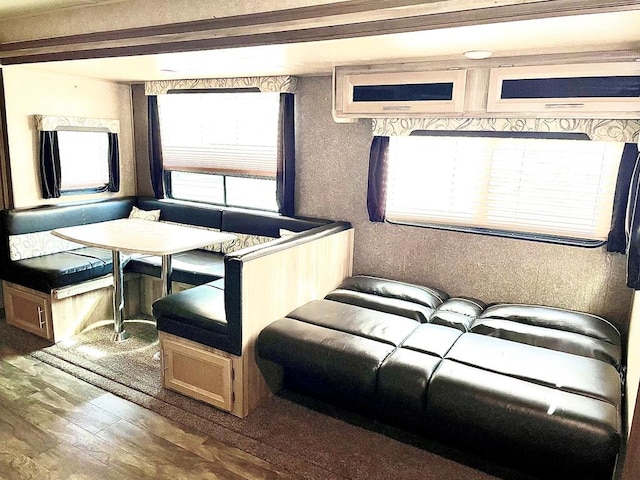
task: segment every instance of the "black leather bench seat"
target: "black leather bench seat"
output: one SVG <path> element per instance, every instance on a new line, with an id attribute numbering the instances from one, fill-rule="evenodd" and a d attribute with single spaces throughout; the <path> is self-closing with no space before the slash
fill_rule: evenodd
<path id="1" fill-rule="evenodd" d="M 215 281 L 195 287 L 167 296 L 155 301 L 152 306 L 153 315 L 156 319 L 158 330 L 229 352 L 236 355 L 240 355 L 240 331 L 232 325 L 227 322 L 225 307 L 225 291 L 220 286 L 220 281 Z"/>
<path id="2" fill-rule="evenodd" d="M 47 293 L 54 289 L 79 283 L 106 275 L 112 274 L 112 251 L 91 247 L 85 247 L 74 250 L 25 259 L 12 262 L 6 267 L 10 270 L 4 273 L 14 282 L 39 291 Z"/>
<path id="3" fill-rule="evenodd" d="M 358 410 L 375 414 L 400 426 L 491 457 L 495 460 L 545 478 L 611 479 L 621 443 L 622 376 L 621 369 L 621 335 L 611 323 L 594 315 L 552 307 L 509 304 L 487 305 L 473 298 L 451 298 L 441 291 L 368 276 L 351 277 L 322 300 L 312 301 L 266 327 L 257 338 L 258 355 L 283 367 L 285 385 Z"/>
<path id="4" fill-rule="evenodd" d="M 172 255 L 172 280 L 176 282 L 185 283 L 191 285 L 201 285 L 224 277 L 224 255 L 220 253 L 197 249 Z M 127 272 L 139 273 L 160 278 L 161 276 L 161 257 L 149 255 L 134 255 L 130 260 L 126 269 Z"/>

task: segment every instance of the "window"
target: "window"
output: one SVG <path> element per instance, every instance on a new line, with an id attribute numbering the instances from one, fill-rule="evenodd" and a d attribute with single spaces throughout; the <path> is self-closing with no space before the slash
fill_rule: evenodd
<path id="1" fill-rule="evenodd" d="M 67 193 L 81 191 L 106 191 L 109 183 L 109 142 L 108 133 L 104 132 L 78 131 L 57 131 L 61 175 L 60 176 L 60 193 Z"/>
<path id="2" fill-rule="evenodd" d="M 392 222 L 449 227 L 498 232 L 518 232 L 526 237 L 560 237 L 600 242 L 606 239 L 610 226 L 617 172 L 624 143 L 546 139 L 425 136 L 421 137 L 391 137 L 389 144 L 389 171 L 387 183 L 386 218 Z"/>
<path id="3" fill-rule="evenodd" d="M 244 92 L 224 93 L 212 92 L 208 93 L 189 93 L 162 95 L 158 99 L 163 161 L 163 167 L 168 176 L 168 195 L 172 198 L 259 209 L 277 211 L 276 192 L 279 104 L 279 93 Z"/>

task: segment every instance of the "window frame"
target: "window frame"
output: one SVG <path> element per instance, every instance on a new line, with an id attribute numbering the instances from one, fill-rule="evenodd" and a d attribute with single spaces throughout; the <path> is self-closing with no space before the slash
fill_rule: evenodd
<path id="1" fill-rule="evenodd" d="M 162 171 L 162 176 L 164 188 L 164 193 L 166 197 L 173 200 L 213 205 L 229 208 L 234 208 L 274 213 L 279 213 L 279 209 L 277 199 L 278 194 L 277 190 L 278 175 L 277 170 L 274 177 L 230 172 L 220 172 L 191 169 L 186 169 L 174 168 L 168 169 L 163 166 Z M 276 184 L 276 192 L 274 198 L 276 204 L 274 209 L 251 206 L 242 206 L 228 203 L 227 180 L 228 177 L 241 178 L 251 178 L 269 180 L 273 180 Z M 223 202 L 211 202 L 204 199 L 184 199 L 174 196 L 171 176 L 172 172 L 181 172 L 199 175 L 210 175 L 222 177 L 223 185 Z M 181 95 L 198 94 L 211 94 L 276 93 L 274 92 L 263 92 L 257 88 L 216 88 L 210 89 L 170 90 L 166 93 L 172 95 L 177 94 Z M 280 117 L 281 98 L 278 102 L 276 119 L 278 123 L 276 126 L 276 144 L 280 143 L 277 137 L 278 126 L 282 119 Z M 276 170 L 278 161 L 277 157 L 279 154 L 276 146 Z M 161 123 L 160 112 L 158 115 L 159 123 Z M 161 126 L 159 125 L 161 135 Z"/>
<path id="2" fill-rule="evenodd" d="M 385 218 L 384 222 L 390 224 L 457 232 L 488 236 L 523 240 L 588 248 L 597 248 L 605 245 L 608 240 L 588 239 L 566 236 L 499 229 L 427 222 L 421 223 L 406 221 L 396 221 Z M 501 138 L 537 139 L 584 140 L 590 141 L 592 139 L 585 133 L 559 132 L 532 132 L 486 131 L 414 130 L 408 136 L 433 136 Z"/>

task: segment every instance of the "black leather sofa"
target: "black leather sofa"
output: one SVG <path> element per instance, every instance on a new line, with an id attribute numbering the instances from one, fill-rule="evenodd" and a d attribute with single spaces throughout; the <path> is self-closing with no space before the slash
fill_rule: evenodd
<path id="1" fill-rule="evenodd" d="M 620 332 L 606 320 L 590 314 L 542 306 L 506 304 L 487 305 L 472 298 L 451 298 L 441 290 L 366 276 L 351 277 L 321 300 L 311 301 L 263 329 L 257 340 L 258 356 L 282 367 L 286 387 L 365 413 L 457 447 L 479 453 L 501 463 L 544 478 L 612 478 L 621 442 L 622 377 Z"/>
<path id="2" fill-rule="evenodd" d="M 281 229 L 298 232 L 327 224 L 325 220 L 285 217 L 265 212 L 256 213 L 239 210 L 194 205 L 189 203 L 143 197 L 127 197 L 80 203 L 65 203 L 0 211 L 0 278 L 7 281 L 47 293 L 54 289 L 97 278 L 112 273 L 111 251 L 89 247 L 85 247 L 18 260 L 11 260 L 10 237 L 49 231 L 54 229 L 127 217 L 134 206 L 144 210 L 161 210 L 160 220 L 218 229 L 231 232 L 279 238 Z M 224 253 L 201 250 L 194 250 L 173 256 L 173 280 L 192 285 L 201 285 L 224 277 Z M 125 271 L 160 277 L 161 259 L 155 256 L 136 256 L 128 261 Z"/>

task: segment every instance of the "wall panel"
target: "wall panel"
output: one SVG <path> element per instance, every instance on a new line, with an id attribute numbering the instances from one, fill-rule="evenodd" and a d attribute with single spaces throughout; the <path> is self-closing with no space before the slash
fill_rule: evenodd
<path id="1" fill-rule="evenodd" d="M 121 179 L 120 190 L 116 195 L 135 195 L 135 166 L 134 159 L 131 97 L 130 88 L 125 85 L 79 77 L 44 72 L 32 67 L 17 66 L 15 67 L 3 67 L 5 90 L 10 169 L 13 193 L 13 203 L 15 207 L 32 206 L 41 203 L 48 203 L 96 198 L 100 196 L 113 196 L 109 193 L 86 196 L 64 196 L 59 199 L 46 201 L 41 198 L 38 165 L 38 137 L 33 119 L 34 114 L 103 118 L 114 118 L 120 120 L 120 135 L 119 133 Z"/>
<path id="2" fill-rule="evenodd" d="M 366 207 L 366 196 L 369 148 L 372 137 L 370 120 L 363 120 L 350 124 L 337 124 L 331 120 L 331 79 L 327 77 L 304 77 L 299 80 L 297 98 L 297 214 L 324 217 L 350 221 L 355 228 L 354 272 L 378 275 L 441 288 L 450 294 L 476 297 L 487 302 L 515 302 L 544 304 L 590 312 L 606 317 L 626 330 L 630 308 L 632 291 L 625 286 L 625 256 L 618 254 L 609 254 L 602 248 L 590 249 L 440 230 L 369 222 Z M 429 189 L 429 178 L 424 178 L 424 186 Z"/>

